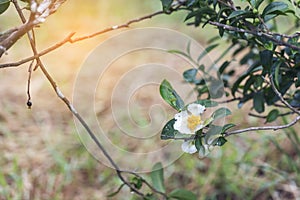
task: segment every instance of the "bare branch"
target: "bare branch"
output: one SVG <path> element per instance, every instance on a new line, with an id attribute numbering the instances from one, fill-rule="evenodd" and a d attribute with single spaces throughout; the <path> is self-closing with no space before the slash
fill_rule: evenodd
<path id="1" fill-rule="evenodd" d="M 112 26 L 97 32 L 84 36 L 79 37 L 71 40 L 72 44 L 73 43 L 87 39 L 92 38 L 96 36 L 100 35 L 104 33 L 119 29 L 126 28 L 127 28 L 132 24 L 143 21 L 147 19 L 151 19 L 152 17 L 165 13 L 162 11 L 158 11 L 156 12 L 151 14 L 135 19 L 129 21 L 123 24 L 117 25 Z"/>
<path id="2" fill-rule="evenodd" d="M 300 116 L 297 116 L 293 121 L 285 125 L 276 126 L 272 126 L 256 127 L 252 127 L 238 130 L 230 131 L 225 133 L 224 136 L 227 137 L 231 135 L 234 135 L 246 132 L 258 131 L 265 130 L 274 130 L 274 131 L 282 129 L 288 128 L 294 125 L 300 120 Z"/>
<path id="3" fill-rule="evenodd" d="M 50 47 L 42 51 L 34 56 L 29 57 L 21 60 L 17 62 L 1 64 L 0 67 L 0 68 L 17 67 L 25 63 L 29 62 L 46 54 L 55 50 L 63 45 L 68 42 L 71 42 L 71 37 L 76 33 L 74 32 L 72 33 L 71 33 L 64 39 L 61 42 L 57 43 Z"/>

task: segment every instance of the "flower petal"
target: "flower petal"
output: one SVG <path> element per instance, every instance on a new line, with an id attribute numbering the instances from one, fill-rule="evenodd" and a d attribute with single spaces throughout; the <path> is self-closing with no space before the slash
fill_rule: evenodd
<path id="1" fill-rule="evenodd" d="M 182 112 L 175 114 L 175 120 L 176 120 L 173 126 L 175 130 L 176 130 L 183 134 L 194 134 L 194 132 L 190 132 L 192 131 L 188 128 L 187 124 L 188 126 L 188 122 L 187 120 L 189 116 L 187 111 L 182 111 Z"/>
<path id="2" fill-rule="evenodd" d="M 199 104 L 191 103 L 193 104 L 189 104 L 187 108 L 189 112 L 190 112 L 194 115 L 198 115 L 202 114 L 205 110 L 205 106 L 203 106 Z"/>
<path id="3" fill-rule="evenodd" d="M 182 150 L 186 153 L 192 154 L 197 152 L 197 148 L 196 147 L 193 143 L 193 141 L 184 141 L 181 146 Z"/>

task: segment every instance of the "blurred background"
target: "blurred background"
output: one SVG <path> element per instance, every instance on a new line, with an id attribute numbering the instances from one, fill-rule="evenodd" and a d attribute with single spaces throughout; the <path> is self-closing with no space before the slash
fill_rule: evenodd
<path id="1" fill-rule="evenodd" d="M 28 109 L 26 105 L 27 98 L 26 91 L 29 64 L 25 64 L 15 68 L 0 69 L 0 199 L 107 199 L 106 195 L 116 190 L 121 183 L 115 174 L 113 170 L 99 162 L 90 155 L 82 144 L 77 132 L 72 116 L 64 104 L 59 100 L 48 82 L 39 69 L 32 74 L 31 85 L 32 109 Z M 167 190 L 178 188 L 184 188 L 195 192 L 200 199 L 295 199 L 300 198 L 299 190 L 300 184 L 299 172 L 300 168 L 300 141 L 296 131 L 298 126 L 282 131 L 273 132 L 247 133 L 228 138 L 228 143 L 221 148 L 215 149 L 207 158 L 199 159 L 197 155 L 184 155 L 172 164 L 165 168 L 165 174 Z M 62 40 L 71 32 L 76 32 L 75 37 L 89 34 L 114 25 L 121 24 L 133 19 L 161 10 L 160 1 L 121 0 L 105 1 L 85 0 L 68 1 L 54 14 L 48 18 L 45 22 L 35 29 L 38 50 L 42 50 Z M 42 57 L 43 62 L 65 95 L 72 99 L 73 89 L 77 74 L 88 55 L 100 43 L 110 37 L 125 30 L 117 30 L 80 42 L 72 44 L 66 44 L 58 49 Z M 186 26 L 183 21 L 185 16 L 185 12 L 180 12 L 170 15 L 161 15 L 133 25 L 130 28 L 158 27 L 175 30 L 188 35 L 205 46 L 207 41 L 218 33 L 212 28 L 204 29 Z M 29 43 L 26 37 L 22 37 L 1 59 L 1 63 L 13 62 L 32 55 Z M 235 104 L 231 104 L 234 113 L 229 122 L 238 124 L 239 128 L 264 124 L 262 120 L 246 115 L 252 105 L 246 105 L 243 110 L 239 110 Z M 99 86 L 99 97 L 95 112 L 103 117 L 108 116 L 111 111 L 109 92 L 114 86 L 113 81 Z M 146 89 L 151 92 L 141 93 L 137 98 L 146 111 L 155 102 L 163 105 L 169 118 L 175 113 L 168 108 L 159 97 L 158 90 Z M 4 31 L 21 23 L 12 5 L 9 10 L 0 16 L 0 31 Z M 110 199 L 135 199 L 128 189 L 123 189 L 121 193 Z M 118 70 L 112 70 L 107 73 L 107 80 L 118 79 L 122 73 Z M 136 115 L 137 123 L 142 125 L 148 122 L 147 116 Z M 148 147 L 130 143 L 132 151 L 137 151 Z M 217 57 L 226 46 L 212 52 L 211 57 Z M 112 133 L 115 129 L 115 124 L 111 123 L 109 127 Z M 124 61 L 125 71 L 129 61 Z M 279 120 L 278 124 L 285 123 Z M 106 117 L 108 124 L 110 118 Z M 189 66 L 183 66 L 183 70 Z"/>

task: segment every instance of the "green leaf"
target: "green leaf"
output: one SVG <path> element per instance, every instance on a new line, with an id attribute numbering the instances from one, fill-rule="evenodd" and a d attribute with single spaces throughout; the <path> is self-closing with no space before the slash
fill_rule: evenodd
<path id="1" fill-rule="evenodd" d="M 262 92 L 256 92 L 258 93 L 254 93 L 253 100 L 253 106 L 255 110 L 259 113 L 260 113 L 264 112 L 265 108 L 264 103 L 264 97 Z"/>
<path id="2" fill-rule="evenodd" d="M 250 74 L 246 73 L 242 75 L 235 81 L 235 82 L 232 87 L 231 90 L 232 95 L 235 97 L 235 94 L 239 88 L 239 86 L 244 79 Z"/>
<path id="3" fill-rule="evenodd" d="M 206 55 L 220 44 L 213 44 L 209 46 L 198 56 L 197 61 L 198 62 Z"/>
<path id="4" fill-rule="evenodd" d="M 180 200 L 197 200 L 197 196 L 193 193 L 190 191 L 183 189 L 176 189 L 172 191 L 171 191 L 169 195 L 170 198 L 172 198 Z"/>
<path id="5" fill-rule="evenodd" d="M 205 143 L 208 144 L 209 139 L 211 142 L 212 137 L 215 138 L 216 136 L 219 137 L 222 131 L 222 128 L 224 127 L 220 126 L 219 126 L 211 124 L 209 127 L 209 128 L 205 135 Z"/>
<path id="6" fill-rule="evenodd" d="M 168 12 L 170 10 L 173 0 L 161 0 L 162 5 L 163 9 L 163 11 Z"/>
<path id="7" fill-rule="evenodd" d="M 221 108 L 220 108 L 217 110 L 212 114 L 212 118 L 214 118 L 214 120 L 227 116 L 232 114 L 230 110 L 227 108 L 223 107 Z"/>
<path id="8" fill-rule="evenodd" d="M 272 122 L 276 120 L 279 115 L 279 110 L 278 109 L 275 109 L 271 110 L 268 114 L 266 119 L 266 123 Z"/>
<path id="9" fill-rule="evenodd" d="M 178 111 L 181 111 L 184 107 L 184 103 L 182 99 L 181 98 L 172 87 L 170 83 L 166 80 L 163 80 L 163 81 L 160 86 L 160 93 L 163 99 L 171 106 Z"/>
<path id="10" fill-rule="evenodd" d="M 4 13 L 8 8 L 10 4 L 10 0 L 0 0 L 0 14 Z"/>
<path id="11" fill-rule="evenodd" d="M 231 128 L 237 125 L 231 123 L 229 124 L 227 124 L 223 126 L 221 133 L 224 133 Z"/>
<path id="12" fill-rule="evenodd" d="M 193 83 L 195 82 L 197 73 L 197 69 L 193 68 L 194 69 L 191 69 L 184 71 L 183 76 L 186 82 Z"/>
<path id="13" fill-rule="evenodd" d="M 266 7 L 263 11 L 262 16 L 263 16 L 274 13 L 275 12 L 284 12 L 284 10 L 288 8 L 288 5 L 286 3 L 280 2 L 273 2 L 271 3 L 267 6 Z"/>
<path id="14" fill-rule="evenodd" d="M 255 8 L 258 9 L 261 4 L 264 0 L 256 0 L 255 4 Z"/>
<path id="15" fill-rule="evenodd" d="M 130 182 L 130 183 L 134 185 L 135 188 L 139 190 L 140 189 L 141 189 L 143 183 L 141 178 L 139 177 L 133 177 Z"/>
<path id="16" fill-rule="evenodd" d="M 168 122 L 167 123 L 163 128 L 162 130 L 161 137 L 162 140 L 174 139 L 176 134 L 179 133 L 178 131 L 173 128 L 175 127 L 173 127 L 176 120 L 174 119 L 173 119 Z"/>
<path id="17" fill-rule="evenodd" d="M 273 2 L 269 4 L 263 11 L 262 16 L 264 21 L 266 22 L 275 17 L 281 14 L 282 15 L 286 14 L 284 12 L 288 9 L 288 5 L 286 3 L 280 2 Z"/>
<path id="18" fill-rule="evenodd" d="M 268 69 L 270 69 L 273 63 L 273 52 L 268 50 L 263 50 L 265 51 L 261 51 L 260 54 L 260 60 L 263 67 L 263 68 L 267 70 Z"/>
<path id="19" fill-rule="evenodd" d="M 152 171 L 150 175 L 151 177 L 152 183 L 154 188 L 159 191 L 165 193 L 164 178 L 163 167 L 161 163 L 160 162 L 156 163 L 152 168 Z"/>
<path id="20" fill-rule="evenodd" d="M 219 72 L 221 75 L 228 66 L 229 66 L 230 62 L 231 61 L 225 61 L 220 67 L 218 71 L 219 71 Z"/>
<path id="21" fill-rule="evenodd" d="M 197 138 L 196 136 L 195 143 L 196 149 L 199 151 L 201 149 L 202 145 L 202 137 L 198 136 Z"/>
<path id="22" fill-rule="evenodd" d="M 280 89 L 280 80 L 279 82 L 280 77 L 279 70 L 280 72 L 280 67 L 282 63 L 279 61 L 280 62 L 275 62 L 272 67 L 272 76 L 273 74 L 275 84 L 278 89 Z"/>
<path id="23" fill-rule="evenodd" d="M 251 12 L 244 10 L 237 10 L 235 11 L 234 11 L 229 15 L 227 19 L 230 19 L 239 17 L 244 15 L 247 14 L 251 13 Z"/>
<path id="24" fill-rule="evenodd" d="M 218 103 L 214 101 L 206 99 L 202 99 L 204 100 L 198 100 L 192 103 L 194 103 L 199 104 L 204 106 L 207 107 L 213 107 L 218 106 Z"/>
<path id="25" fill-rule="evenodd" d="M 120 185 L 118 189 L 114 192 L 111 193 L 106 196 L 108 197 L 112 197 L 118 194 L 121 190 L 126 184 L 124 183 Z"/>
<path id="26" fill-rule="evenodd" d="M 221 136 L 221 137 L 216 138 L 212 143 L 213 146 L 222 146 L 228 141 L 224 138 L 226 137 Z"/>

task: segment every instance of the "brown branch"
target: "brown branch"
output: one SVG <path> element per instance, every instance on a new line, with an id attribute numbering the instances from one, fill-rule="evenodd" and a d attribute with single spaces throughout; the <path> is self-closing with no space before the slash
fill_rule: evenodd
<path id="1" fill-rule="evenodd" d="M 222 28 L 226 30 L 242 33 L 246 33 L 254 35 L 258 37 L 263 37 L 271 41 L 280 46 L 284 46 L 300 51 L 300 47 L 296 46 L 292 44 L 290 44 L 282 40 L 277 40 L 277 39 L 273 37 L 273 35 L 268 34 L 261 31 L 248 30 L 235 27 L 226 24 L 218 23 L 220 22 L 209 21 L 208 23 L 214 26 L 216 26 Z"/>
<path id="2" fill-rule="evenodd" d="M 23 59 L 17 62 L 1 64 L 0 67 L 0 68 L 17 67 L 25 63 L 29 62 L 46 54 L 55 50 L 63 45 L 68 42 L 71 42 L 71 37 L 76 33 L 74 32 L 72 33 L 71 33 L 64 39 L 61 42 L 57 43 L 50 47 L 33 56 Z"/>
<path id="3" fill-rule="evenodd" d="M 271 74 L 270 76 L 270 80 L 271 86 L 276 95 L 280 98 L 281 102 L 285 105 L 292 111 L 298 114 L 299 115 L 300 115 L 300 111 L 291 106 L 286 100 L 284 100 L 283 96 L 281 94 L 277 89 L 275 85 L 273 80 L 273 76 Z"/>
<path id="4" fill-rule="evenodd" d="M 300 116 L 297 116 L 293 121 L 285 125 L 276 126 L 272 126 L 256 127 L 252 127 L 238 130 L 230 131 L 225 133 L 224 136 L 227 137 L 231 135 L 234 135 L 246 132 L 260 131 L 263 130 L 274 130 L 274 131 L 282 129 L 288 128 L 294 125 L 300 120 Z"/>
<path id="5" fill-rule="evenodd" d="M 69 34 L 65 39 L 49 48 L 46 49 L 41 52 L 36 54 L 36 55 L 23 59 L 17 62 L 1 64 L 0 68 L 17 67 L 23 64 L 31 61 L 55 50 L 61 46 L 68 42 L 73 43 L 92 38 L 97 36 L 111 31 L 130 27 L 131 24 L 137 23 L 142 21 L 164 13 L 163 11 L 158 11 L 156 12 L 148 15 L 135 19 L 134 19 L 122 24 L 109 27 L 95 33 L 84 36 L 79 37 L 72 39 L 72 38 L 75 34 L 75 32 Z"/>
<path id="6" fill-rule="evenodd" d="M 104 33 L 119 29 L 126 28 L 127 28 L 132 24 L 143 21 L 147 19 L 151 19 L 153 17 L 157 15 L 164 14 L 164 12 L 162 11 L 158 11 L 156 12 L 151 14 L 135 19 L 129 21 L 123 24 L 112 26 L 99 31 L 88 35 L 79 37 L 71 40 L 71 43 L 73 43 L 87 39 L 92 38 L 96 36 L 100 35 Z"/>
<path id="7" fill-rule="evenodd" d="M 8 36 L 3 40 L 0 43 L 0 57 L 9 49 L 25 34 L 31 29 L 33 28 L 34 24 L 32 22 L 28 22 L 28 23 L 23 24 L 20 26 L 16 28 L 13 29 L 16 31 L 14 31 Z"/>

